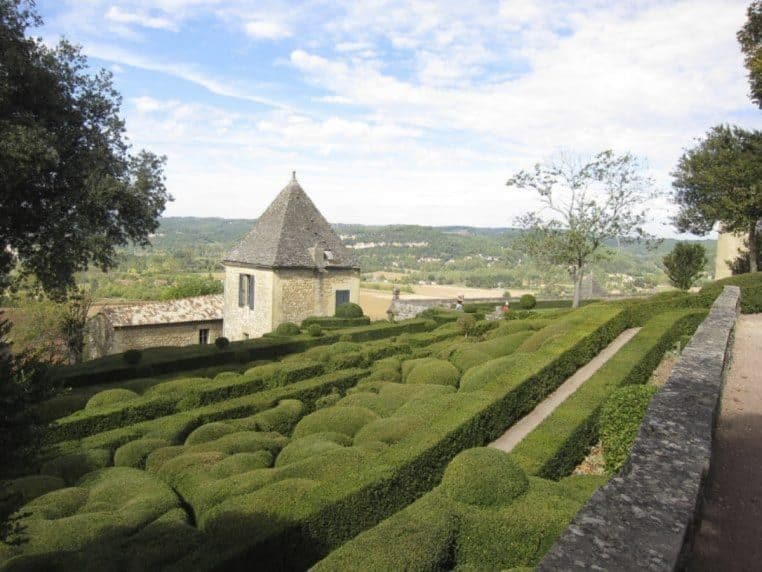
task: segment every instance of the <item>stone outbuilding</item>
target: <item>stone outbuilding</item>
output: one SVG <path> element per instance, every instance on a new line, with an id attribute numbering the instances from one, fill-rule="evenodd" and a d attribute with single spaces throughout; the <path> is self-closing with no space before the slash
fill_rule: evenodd
<path id="1" fill-rule="evenodd" d="M 279 324 L 286 322 L 298 323 L 310 316 L 332 316 L 338 303 L 359 301 L 360 268 L 353 251 L 346 247 L 299 184 L 294 174 L 291 180 L 259 218 L 254 228 L 235 245 L 225 257 L 224 318 L 223 334 L 232 341 L 257 337 L 274 330 Z"/>
<path id="2" fill-rule="evenodd" d="M 222 335 L 223 317 L 223 295 L 216 294 L 165 301 L 110 306 L 103 308 L 88 321 L 88 333 L 87 346 L 90 359 L 133 349 L 164 346 L 181 346 L 213 343 L 216 338 Z"/>

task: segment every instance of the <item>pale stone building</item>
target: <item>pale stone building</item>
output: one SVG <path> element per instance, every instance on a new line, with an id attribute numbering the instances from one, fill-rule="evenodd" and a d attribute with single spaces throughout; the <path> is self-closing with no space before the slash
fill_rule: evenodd
<path id="1" fill-rule="evenodd" d="M 130 304 L 105 307 L 88 321 L 87 357 L 91 359 L 132 349 L 140 349 L 163 346 L 180 346 L 213 343 L 216 338 L 222 335 L 223 314 L 223 295 L 218 294 L 165 301 Z"/>
<path id="2" fill-rule="evenodd" d="M 722 231 L 718 234 L 715 264 L 715 278 L 716 280 L 728 277 L 732 275 L 728 262 L 732 262 L 743 252 L 747 251 L 744 241 L 745 237 L 741 234 Z"/>
<path id="3" fill-rule="evenodd" d="M 223 261 L 225 267 L 223 335 L 231 340 L 254 338 L 271 331 L 284 322 L 298 323 L 310 316 L 332 316 L 338 303 L 359 301 L 360 269 L 353 252 L 345 246 L 299 184 L 294 176 L 260 217 L 254 228 L 233 247 Z"/>
<path id="4" fill-rule="evenodd" d="M 235 245 L 225 257 L 224 295 L 203 296 L 163 302 L 151 302 L 102 308 L 88 323 L 88 353 L 90 358 L 136 349 L 161 346 L 180 346 L 211 343 L 223 335 L 232 341 L 258 337 L 273 330 L 283 322 L 299 323 L 309 316 L 332 316 L 338 303 L 359 301 L 360 269 L 352 250 L 347 248 L 293 177 L 258 220 L 253 229 Z"/>

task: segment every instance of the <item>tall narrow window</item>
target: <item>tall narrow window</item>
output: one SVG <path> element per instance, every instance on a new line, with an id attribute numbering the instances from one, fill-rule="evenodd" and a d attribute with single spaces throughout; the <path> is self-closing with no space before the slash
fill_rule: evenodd
<path id="1" fill-rule="evenodd" d="M 255 277 L 252 275 L 247 275 L 248 280 L 247 281 L 247 303 L 249 308 L 252 309 L 254 308 L 255 300 Z"/>
<path id="2" fill-rule="evenodd" d="M 336 290 L 336 306 L 339 306 L 341 304 L 350 302 L 350 290 Z"/>
<path id="3" fill-rule="evenodd" d="M 243 307 L 246 303 L 246 295 L 247 279 L 248 275 L 243 274 L 239 274 L 239 280 L 238 303 L 239 307 Z"/>
<path id="4" fill-rule="evenodd" d="M 206 345 L 208 344 L 209 334 L 209 329 L 199 329 L 199 344 L 202 345 Z"/>

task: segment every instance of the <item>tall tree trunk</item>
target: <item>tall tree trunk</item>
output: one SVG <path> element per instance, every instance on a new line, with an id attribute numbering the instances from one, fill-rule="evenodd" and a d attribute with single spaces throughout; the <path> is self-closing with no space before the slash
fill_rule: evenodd
<path id="1" fill-rule="evenodd" d="M 583 270 L 581 266 L 576 269 L 574 277 L 574 290 L 573 303 L 572 308 L 578 308 L 580 303 L 581 292 L 583 277 Z"/>
<path id="2" fill-rule="evenodd" d="M 750 272 L 758 272 L 758 256 L 757 233 L 756 231 L 757 223 L 756 219 L 752 224 L 750 228 L 748 236 L 749 246 Z"/>

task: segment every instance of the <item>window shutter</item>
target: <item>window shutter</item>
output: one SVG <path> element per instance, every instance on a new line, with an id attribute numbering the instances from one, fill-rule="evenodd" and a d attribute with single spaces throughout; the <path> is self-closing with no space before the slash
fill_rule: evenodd
<path id="1" fill-rule="evenodd" d="M 245 295 L 246 281 L 247 275 L 239 274 L 239 282 L 238 303 L 239 307 L 243 307 L 245 304 Z"/>
<path id="2" fill-rule="evenodd" d="M 248 275 L 248 307 L 252 309 L 254 308 L 255 298 L 255 277 L 252 275 Z"/>

